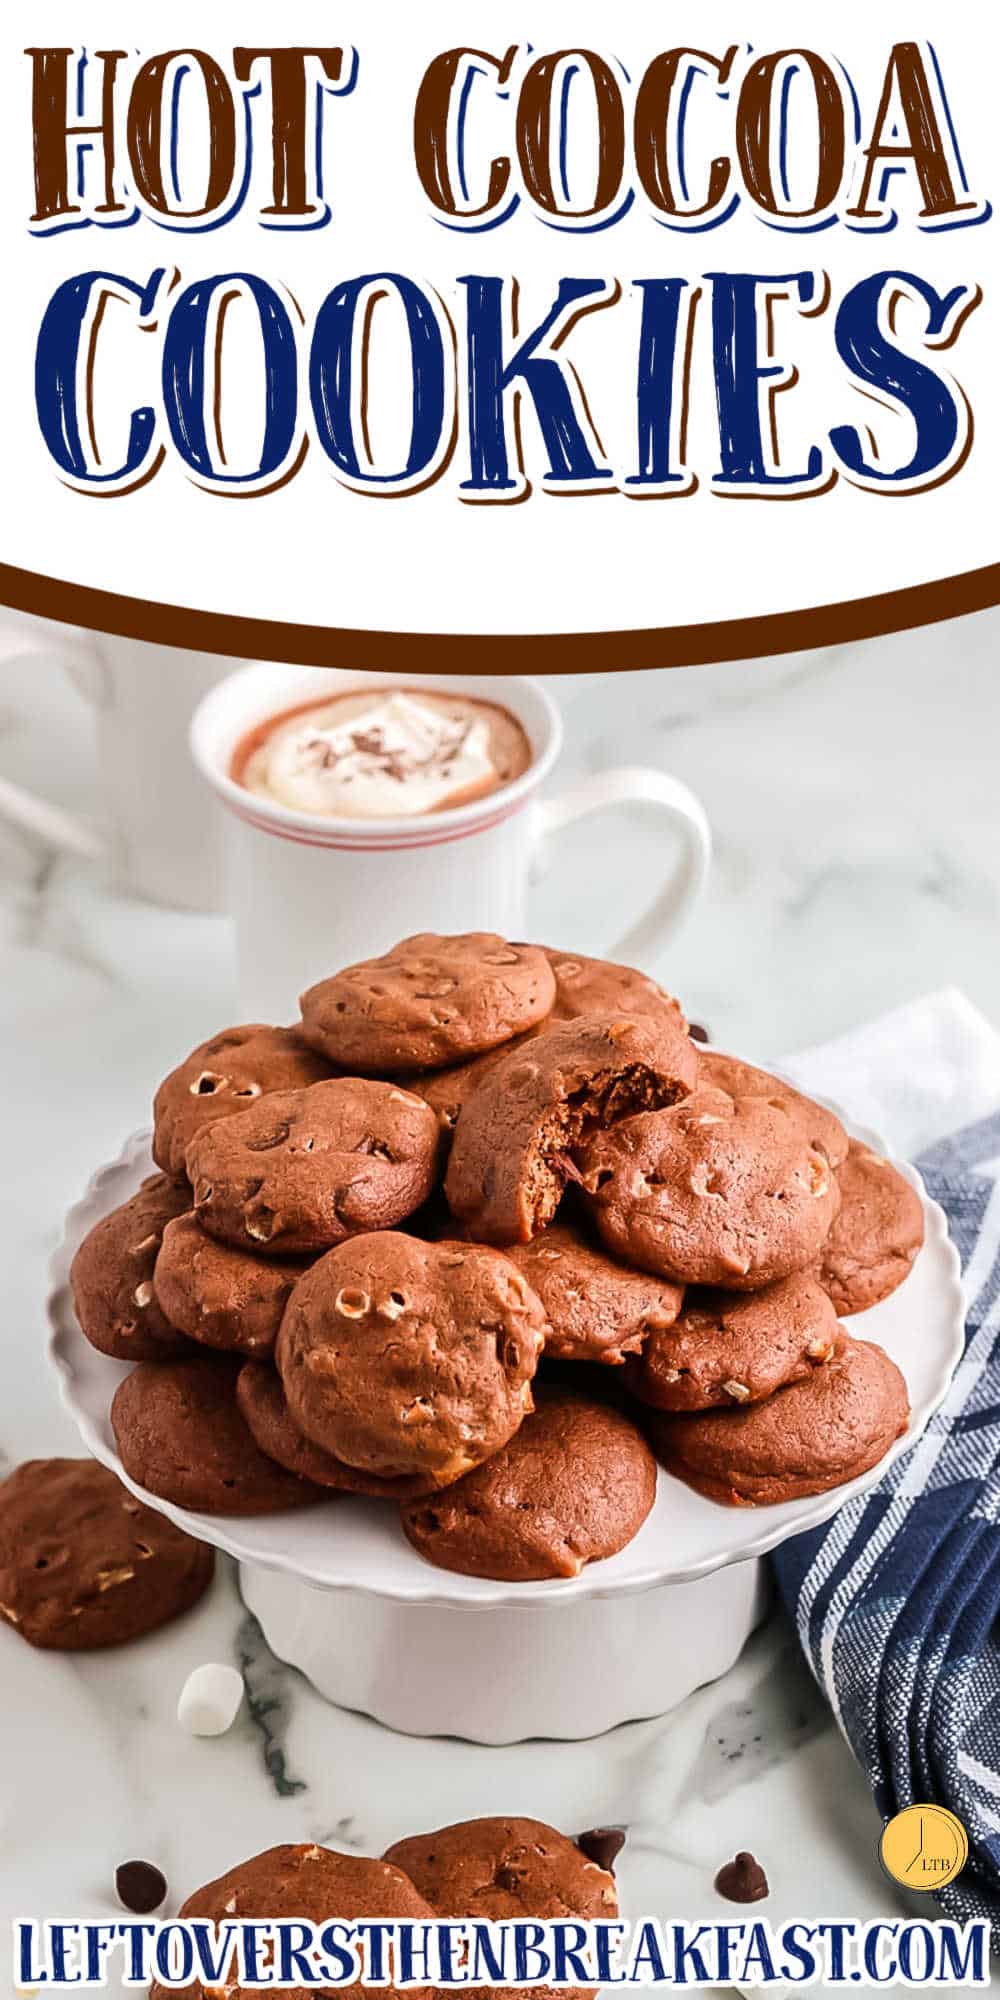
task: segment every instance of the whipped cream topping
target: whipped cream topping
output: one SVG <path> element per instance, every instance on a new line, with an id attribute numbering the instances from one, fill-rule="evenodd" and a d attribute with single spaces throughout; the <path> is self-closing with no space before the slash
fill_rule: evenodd
<path id="1" fill-rule="evenodd" d="M 241 776 L 245 786 L 296 811 L 333 817 L 385 817 L 429 813 L 486 793 L 508 780 L 509 774 L 494 761 L 491 711 L 484 705 L 415 696 L 398 689 L 382 695 L 342 698 L 280 721 L 252 753 Z"/>

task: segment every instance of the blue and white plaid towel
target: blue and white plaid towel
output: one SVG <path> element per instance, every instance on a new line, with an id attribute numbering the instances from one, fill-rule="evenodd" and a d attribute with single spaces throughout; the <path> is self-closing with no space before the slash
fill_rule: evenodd
<path id="1" fill-rule="evenodd" d="M 920 1441 L 865 1495 L 850 1502 L 826 1525 L 784 1546 L 774 1560 L 778 1579 L 808 1661 L 854 1754 L 866 1772 L 883 1819 L 914 1803 L 938 1802 L 954 1811 L 970 1834 L 970 1860 L 963 1874 L 939 1895 L 944 1910 L 957 1920 L 984 1919 L 991 1923 L 994 1950 L 1000 1951 L 1000 1458 L 1000 1112 L 927 1149 L 919 1162 L 930 1192 L 942 1204 L 961 1257 L 969 1303 L 965 1354 L 945 1403 Z"/>

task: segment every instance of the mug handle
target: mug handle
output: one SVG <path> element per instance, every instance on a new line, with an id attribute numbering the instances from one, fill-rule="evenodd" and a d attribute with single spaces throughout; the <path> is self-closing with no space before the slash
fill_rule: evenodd
<path id="1" fill-rule="evenodd" d="M 106 841 L 87 821 L 9 781 L 0 778 L 0 822 L 55 850 L 94 861 L 106 855 Z M 95 706 L 103 705 L 105 694 L 99 657 L 84 644 L 67 640 L 61 644 L 39 633 L 20 629 L 10 634 L 11 642 L 4 658 L 4 665 L 37 658 L 63 667 L 83 697 Z"/>
<path id="2" fill-rule="evenodd" d="M 655 963 L 666 942 L 690 915 L 705 885 L 712 858 L 712 834 L 705 808 L 687 785 L 672 776 L 645 766 L 622 766 L 590 777 L 553 799 L 541 801 L 540 831 L 543 842 L 579 819 L 608 809 L 640 805 L 654 808 L 674 833 L 682 836 L 678 859 L 644 916 L 610 948 L 611 954 L 630 961 Z"/>

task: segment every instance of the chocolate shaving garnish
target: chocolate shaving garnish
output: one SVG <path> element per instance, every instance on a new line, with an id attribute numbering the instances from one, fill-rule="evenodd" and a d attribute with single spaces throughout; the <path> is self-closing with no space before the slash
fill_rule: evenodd
<path id="1" fill-rule="evenodd" d="M 716 1876 L 714 1886 L 719 1895 L 732 1902 L 739 1904 L 748 1904 L 763 1900 L 769 1896 L 769 1883 L 763 1868 L 752 1854 L 744 1851 L 737 1854 L 734 1860 L 723 1867 Z"/>
<path id="2" fill-rule="evenodd" d="M 613 1873 L 615 1860 L 625 1844 L 627 1834 L 621 1828 L 602 1827 L 589 1830 L 577 1836 L 576 1844 L 587 1857 L 607 1872 Z"/>

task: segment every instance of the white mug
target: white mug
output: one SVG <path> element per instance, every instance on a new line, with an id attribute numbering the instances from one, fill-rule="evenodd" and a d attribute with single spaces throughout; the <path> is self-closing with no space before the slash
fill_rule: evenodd
<path id="1" fill-rule="evenodd" d="M 102 819 L 99 826 L 0 778 L 0 820 L 57 850 L 107 862 L 115 888 L 167 906 L 204 911 L 222 908 L 221 843 L 214 814 L 191 765 L 187 736 L 192 712 L 206 691 L 232 668 L 225 658 L 34 621 L 9 619 L 2 633 L 3 660 L 34 659 L 63 666 L 96 714 Z"/>
<path id="2" fill-rule="evenodd" d="M 514 783 L 465 805 L 431 814 L 368 820 L 321 817 L 294 811 L 245 789 L 231 775 L 235 752 L 251 730 L 300 705 L 364 688 L 385 689 L 384 674 L 258 664 L 233 674 L 206 696 L 193 718 L 190 743 L 196 764 L 226 810 L 228 901 L 236 926 L 240 1006 L 245 1018 L 281 1021 L 294 1017 L 301 991 L 339 967 L 384 951 L 403 936 L 425 930 L 447 933 L 486 929 L 516 939 L 527 936 L 526 896 L 542 842 L 584 815 L 640 803 L 659 812 L 675 836 L 675 857 L 644 918 L 615 946 L 615 955 L 627 960 L 653 960 L 696 902 L 711 864 L 711 835 L 704 808 L 684 783 L 654 769 L 625 766 L 594 775 L 561 795 L 541 796 L 562 747 L 561 713 L 543 684 L 531 679 L 420 674 L 420 686 L 502 704 L 520 720 L 534 751 L 531 767 Z"/>

